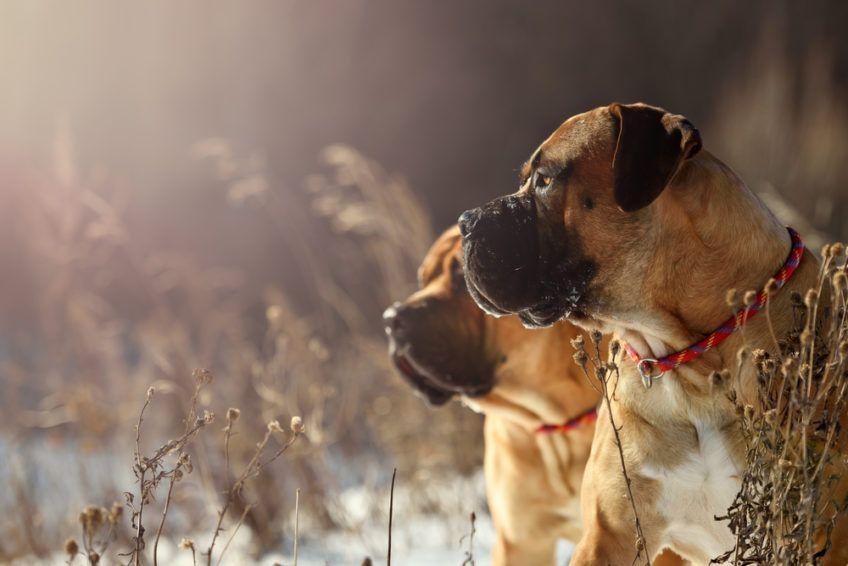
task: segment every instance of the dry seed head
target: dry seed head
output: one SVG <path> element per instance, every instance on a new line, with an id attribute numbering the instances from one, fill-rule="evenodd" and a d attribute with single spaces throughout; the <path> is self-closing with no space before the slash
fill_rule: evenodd
<path id="1" fill-rule="evenodd" d="M 845 245 L 840 242 L 836 242 L 831 245 L 831 250 L 832 257 L 838 257 L 842 255 L 845 251 Z"/>
<path id="2" fill-rule="evenodd" d="M 578 350 L 573 354 L 573 358 L 575 362 L 580 367 L 585 370 L 587 365 L 588 359 L 588 355 L 582 350 Z"/>
<path id="3" fill-rule="evenodd" d="M 211 372 L 207 369 L 203 368 L 195 368 L 192 373 L 196 383 L 201 386 L 206 385 L 212 382 L 213 377 Z"/>
<path id="4" fill-rule="evenodd" d="M 305 429 L 303 421 L 300 416 L 293 416 L 290 423 L 290 429 L 295 435 L 303 433 Z"/>
<path id="5" fill-rule="evenodd" d="M 607 376 L 607 369 L 603 366 L 599 366 L 596 370 L 596 377 L 597 377 L 599 381 L 605 381 L 605 380 Z"/>
<path id="6" fill-rule="evenodd" d="M 813 333 L 806 327 L 802 332 L 800 338 L 801 344 L 806 347 L 808 347 L 812 344 L 813 340 Z"/>
<path id="7" fill-rule="evenodd" d="M 750 349 L 746 347 L 741 347 L 737 353 L 737 361 L 739 365 L 744 364 L 749 358 L 751 353 Z"/>
<path id="8" fill-rule="evenodd" d="M 602 333 L 601 332 L 597 330 L 593 330 L 591 333 L 591 338 L 592 342 L 596 345 L 599 345 L 603 337 Z"/>
<path id="9" fill-rule="evenodd" d="M 108 519 L 110 523 L 114 525 L 119 521 L 123 514 L 123 506 L 118 502 L 114 502 L 111 507 L 109 513 Z"/>
<path id="10" fill-rule="evenodd" d="M 100 555 L 96 551 L 92 551 L 88 553 L 89 564 L 94 565 L 99 564 L 100 560 Z"/>
<path id="11" fill-rule="evenodd" d="M 739 300 L 738 291 L 734 288 L 731 289 L 726 292 L 726 302 L 727 306 L 734 310 L 738 308 L 739 304 Z"/>
<path id="12" fill-rule="evenodd" d="M 772 425 L 776 422 L 777 414 L 776 409 L 772 408 L 764 413 L 764 419 L 768 424 Z"/>
<path id="13" fill-rule="evenodd" d="M 79 547 L 78 544 L 74 538 L 69 538 L 64 542 L 64 547 L 65 553 L 72 557 L 76 555 L 79 551 Z"/>
<path id="14" fill-rule="evenodd" d="M 767 296 L 772 296 L 778 292 L 779 288 L 778 283 L 774 278 L 770 278 L 767 283 L 764 290 Z"/>
<path id="15" fill-rule="evenodd" d="M 83 513 L 85 517 L 83 523 L 90 529 L 97 529 L 103 524 L 106 513 L 104 509 L 96 506 L 89 506 L 84 509 Z"/>
<path id="16" fill-rule="evenodd" d="M 280 425 L 278 421 L 279 420 L 273 420 L 268 423 L 267 428 L 269 432 L 283 432 L 283 430 Z"/>
<path id="17" fill-rule="evenodd" d="M 179 548 L 182 549 L 193 549 L 195 548 L 195 544 L 193 540 L 189 538 L 183 537 L 180 542 L 179 544 Z"/>
<path id="18" fill-rule="evenodd" d="M 612 358 L 616 358 L 619 353 L 621 349 L 621 345 L 619 341 L 617 340 L 612 340 L 610 343 L 610 350 Z"/>
<path id="19" fill-rule="evenodd" d="M 745 292 L 743 299 L 743 302 L 746 308 L 749 308 L 754 305 L 756 301 L 757 294 L 754 290 L 750 290 Z"/>
<path id="20" fill-rule="evenodd" d="M 823 259 L 828 259 L 831 253 L 831 248 L 830 244 L 827 244 L 823 245 L 820 252 Z"/>
<path id="21" fill-rule="evenodd" d="M 844 340 L 839 344 L 838 349 L 841 357 L 846 358 L 844 357 L 848 357 L 848 340 Z"/>
<path id="22" fill-rule="evenodd" d="M 811 309 L 817 306 L 819 296 L 817 291 L 814 289 L 809 289 L 806 294 L 804 299 L 804 303 L 806 307 Z"/>
<path id="23" fill-rule="evenodd" d="M 762 349 L 756 349 L 752 351 L 753 359 L 755 363 L 762 363 L 767 357 L 767 353 Z"/>
<path id="24" fill-rule="evenodd" d="M 153 386 L 149 387 L 146 393 L 146 396 L 147 400 L 150 400 L 153 396 L 155 392 L 155 390 Z"/>
<path id="25" fill-rule="evenodd" d="M 240 409 L 231 407 L 227 410 L 226 417 L 228 422 L 232 423 L 238 420 L 240 416 Z"/>

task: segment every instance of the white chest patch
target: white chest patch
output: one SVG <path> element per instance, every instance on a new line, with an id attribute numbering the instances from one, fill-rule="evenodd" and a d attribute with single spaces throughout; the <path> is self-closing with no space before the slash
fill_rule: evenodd
<path id="1" fill-rule="evenodd" d="M 662 484 L 657 509 L 669 522 L 661 545 L 697 553 L 686 557 L 698 564 L 704 564 L 733 547 L 735 539 L 724 521 L 716 521 L 713 517 L 724 515 L 740 488 L 741 474 L 725 444 L 725 439 L 721 432 L 711 426 L 698 427 L 699 450 L 691 454 L 689 459 L 674 469 L 666 470 L 645 470 L 648 476 L 658 480 Z"/>

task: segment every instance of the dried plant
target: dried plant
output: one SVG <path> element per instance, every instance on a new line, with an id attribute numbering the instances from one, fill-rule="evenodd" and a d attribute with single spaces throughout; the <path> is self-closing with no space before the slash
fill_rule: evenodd
<path id="1" fill-rule="evenodd" d="M 470 525 L 470 531 L 460 539 L 460 544 L 467 539 L 467 548 L 465 552 L 465 556 L 461 566 L 475 566 L 474 551 L 473 553 L 474 545 L 474 537 L 476 533 L 476 512 L 471 512 L 469 517 Z"/>
<path id="2" fill-rule="evenodd" d="M 167 489 L 159 520 L 152 552 L 152 563 L 158 565 L 158 547 L 168 515 L 171 510 L 176 486 L 183 477 L 193 471 L 193 463 L 186 450 L 202 430 L 214 421 L 214 414 L 207 410 L 198 411 L 198 400 L 203 388 L 212 382 L 212 375 L 208 370 L 200 369 L 193 372 L 195 385 L 186 415 L 183 434 L 162 444 L 149 456 L 142 455 L 142 424 L 156 392 L 152 386 L 148 390 L 137 421 L 133 469 L 138 485 L 138 494 L 125 492 L 126 504 L 131 512 L 130 521 L 134 534 L 130 540 L 132 549 L 118 555 L 128 557 L 128 566 L 139 566 L 146 563 L 144 513 L 147 506 L 152 503 L 161 484 L 167 481 Z M 273 438 L 286 433 L 277 420 L 269 422 L 262 440 L 256 445 L 253 455 L 236 478 L 230 482 L 220 509 L 208 549 L 204 553 L 207 566 L 211 565 L 216 542 L 224 529 L 223 522 L 234 503 L 242 498 L 246 481 L 258 476 L 269 465 L 281 457 L 305 430 L 302 419 L 296 415 L 291 420 L 286 438 L 265 458 L 265 451 Z M 65 541 L 64 549 L 70 565 L 80 553 L 93 565 L 98 564 L 119 528 L 123 509 L 117 502 L 110 510 L 94 506 L 86 507 L 79 518 L 82 529 L 82 549 L 74 538 Z M 242 412 L 231 407 L 226 413 L 223 449 L 229 478 L 229 448 L 235 425 Z M 253 505 L 246 503 L 215 563 L 221 564 L 225 553 Z M 190 550 L 195 564 L 197 557 L 196 543 L 191 539 L 183 537 L 179 545 L 181 549 Z"/>
<path id="3" fill-rule="evenodd" d="M 151 502 L 162 480 L 168 480 L 168 491 L 156 535 L 153 551 L 153 564 L 158 565 L 158 546 L 172 499 L 175 486 L 185 473 L 191 473 L 193 468 L 190 457 L 185 453 L 185 448 L 203 428 L 214 421 L 214 414 L 205 410 L 201 416 L 197 412 L 197 400 L 201 389 L 212 381 L 212 374 L 207 370 L 200 369 L 194 371 L 195 387 L 185 421 L 185 428 L 182 435 L 163 444 L 150 456 L 143 456 L 141 446 L 142 425 L 145 412 L 150 404 L 155 392 L 153 387 L 149 388 L 136 425 L 136 432 L 133 470 L 139 485 L 138 498 L 132 492 L 125 492 L 127 505 L 131 512 L 131 523 L 135 533 L 133 538 L 134 548 L 128 553 L 130 565 L 141 565 L 145 545 L 145 528 L 143 524 L 145 505 Z"/>
<path id="4" fill-rule="evenodd" d="M 846 510 L 846 493 L 840 483 L 846 464 L 844 452 L 848 444 L 843 422 L 848 394 L 848 322 L 845 317 L 848 304 L 848 270 L 843 244 L 824 246 L 818 286 L 809 290 L 803 298 L 797 293 L 792 296 L 794 326 L 788 335 L 776 341 L 773 355 L 759 349 L 739 356 L 740 366 L 752 364 L 756 377 L 756 398 L 745 405 L 733 389 L 728 393 L 736 403 L 739 420 L 747 444 L 746 465 L 740 491 L 724 518 L 736 536 L 736 546 L 713 561 L 718 563 L 791 565 L 820 563 L 831 547 L 830 536 L 836 521 Z"/>
<path id="5" fill-rule="evenodd" d="M 571 344 L 575 351 L 573 356 L 575 361 L 591 384 L 597 389 L 596 383 L 600 385 L 600 390 L 603 396 L 602 401 L 605 406 L 611 428 L 614 434 L 615 444 L 619 455 L 621 470 L 625 483 L 628 499 L 633 512 L 636 537 L 635 543 L 636 551 L 633 564 L 642 559 L 647 566 L 651 564 L 650 553 L 646 542 L 632 489 L 632 481 L 627 471 L 620 434 L 621 428 L 616 424 L 611 405 L 620 377 L 619 368 L 616 361 L 622 350 L 620 343 L 616 340 L 610 342 L 608 355 L 604 355 L 601 351 L 602 335 L 599 331 L 593 331 L 591 335 L 592 349 L 587 353 L 585 341 L 582 334 L 571 340 Z M 590 368 L 594 373 L 594 381 L 590 375 Z"/>
<path id="6" fill-rule="evenodd" d="M 226 269 L 214 266 L 220 256 L 202 257 L 152 246 L 144 225 L 133 222 L 131 191 L 106 175 L 77 174 L 69 140 L 62 141 L 63 169 L 75 169 L 58 180 L 40 174 L 20 181 L 20 232 L 28 235 L 21 254 L 28 264 L 14 274 L 34 273 L 33 305 L 25 305 L 32 328 L 21 332 L 0 359 L 0 376 L 3 380 L 3 429 L 21 449 L 8 469 L 0 467 L 3 483 L 21 487 L 0 495 L 0 506 L 14 505 L 28 512 L 0 519 L 0 560 L 46 554 L 59 546 L 84 502 L 113 497 L 126 488 L 113 482 L 129 453 L 145 478 L 131 497 L 139 515 L 132 533 L 147 560 L 160 562 L 165 540 L 177 543 L 187 527 L 207 519 L 204 494 L 224 493 L 256 450 L 248 435 L 232 435 L 228 449 L 221 451 L 218 436 L 200 432 L 153 464 L 141 440 L 158 447 L 185 427 L 193 385 L 184 385 L 184 377 L 200 364 L 239 379 L 217 380 L 199 393 L 198 404 L 222 416 L 230 405 L 242 408 L 238 428 L 254 431 L 283 414 L 306 414 L 311 438 L 280 466 L 286 473 L 262 474 L 250 480 L 228 510 L 224 525 L 243 516 L 258 549 L 290 544 L 295 487 L 302 487 L 299 518 L 313 529 L 337 529 L 357 533 L 367 525 L 345 507 L 338 467 L 329 464 L 336 455 L 359 455 L 348 471 L 369 490 L 366 504 L 375 512 L 384 507 L 383 489 L 372 469 L 387 463 L 413 470 L 406 483 L 426 482 L 446 470 L 473 475 L 481 462 L 480 418 L 456 404 L 442 410 L 438 419 L 396 379 L 387 357 L 379 315 L 386 304 L 414 287 L 414 271 L 432 238 L 428 214 L 406 184 L 352 149 L 336 146 L 325 155 L 326 170 L 308 179 L 308 191 L 287 189 L 272 179 L 256 156 L 240 157 L 221 148 L 206 148 L 205 156 L 222 155 L 222 169 L 216 177 L 229 186 L 250 178 L 226 198 L 257 226 L 267 223 L 274 247 L 289 246 L 314 295 L 305 298 L 286 283 L 238 264 Z M 460 501 L 434 492 L 416 499 L 403 513 L 434 513 L 446 518 L 452 533 L 465 519 Z M 34 458 L 47 435 L 68 451 L 61 468 L 38 466 Z M 156 394 L 141 417 L 143 433 L 134 449 L 122 434 L 138 423 L 136 403 L 152 382 Z M 127 529 L 121 529 L 113 548 L 136 551 Z M 186 464 L 205 471 L 190 478 L 194 488 L 181 495 Z M 47 476 L 37 492 L 27 482 L 30 471 Z M 102 479 L 89 479 L 98 459 L 106 461 Z M 67 466 L 80 476 L 72 485 L 62 473 Z M 193 548 L 201 561 L 209 541 Z M 54 497 L 58 490 L 71 489 L 70 498 Z M 229 531 L 215 545 L 216 560 Z M 208 191 L 203 202 L 215 202 L 216 191 Z M 191 452 L 180 465 L 180 450 Z"/>
<path id="7" fill-rule="evenodd" d="M 217 521 L 209 547 L 205 552 L 207 566 L 211 566 L 215 544 L 222 530 L 222 524 L 227 512 L 236 501 L 241 498 L 245 482 L 249 479 L 258 476 L 263 469 L 283 455 L 304 431 L 303 421 L 300 417 L 296 416 L 291 419 L 288 437 L 269 457 L 263 460 L 263 452 L 273 436 L 285 433 L 277 420 L 269 421 L 265 434 L 261 441 L 257 444 L 255 452 L 242 471 L 230 485 L 225 494 L 225 500 L 218 513 Z M 216 564 L 220 564 L 224 554 L 244 519 L 252 504 L 243 505 L 244 510 L 218 558 Z M 233 432 L 233 426 L 235 419 L 229 420 L 225 430 L 225 450 L 228 450 L 229 440 Z M 228 418 L 232 414 L 228 411 Z M 227 453 L 227 462 L 229 457 Z"/>
<path id="8" fill-rule="evenodd" d="M 88 506 L 80 513 L 79 520 L 82 531 L 83 548 L 81 550 L 76 540 L 72 538 L 67 539 L 64 546 L 65 553 L 68 557 L 67 564 L 73 564 L 75 557 L 81 552 L 91 566 L 99 564 L 101 559 L 110 543 L 113 541 L 123 513 L 123 507 L 117 502 L 108 509 L 95 506 Z"/>
<path id="9" fill-rule="evenodd" d="M 387 566 L 391 566 L 392 556 L 392 531 L 393 525 L 394 503 L 394 492 L 397 469 L 395 468 L 392 475 L 390 491 L 389 514 L 387 544 Z"/>

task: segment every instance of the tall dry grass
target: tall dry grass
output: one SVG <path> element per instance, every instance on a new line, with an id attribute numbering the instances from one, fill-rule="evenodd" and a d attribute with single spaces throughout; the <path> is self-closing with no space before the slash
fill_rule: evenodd
<path id="1" fill-rule="evenodd" d="M 85 505 L 108 506 L 134 483 L 131 449 L 138 402 L 151 386 L 156 390 L 156 418 L 144 421 L 145 439 L 154 446 L 180 436 L 193 394 L 192 369 L 208 366 L 218 378 L 197 394 L 197 408 L 224 415 L 229 407 L 239 407 L 243 430 L 264 430 L 268 422 L 303 414 L 306 435 L 272 470 L 243 483 L 222 520 L 227 527 L 239 519 L 254 537 L 256 552 L 291 545 L 295 492 L 300 488 L 300 531 L 314 536 L 326 529 L 357 532 L 366 526 L 361 517 L 352 517 L 341 495 L 353 485 L 374 493 L 360 516 L 385 519 L 384 491 L 387 475 L 396 464 L 405 487 L 453 473 L 473 473 L 480 464 L 479 418 L 456 406 L 434 415 L 398 381 L 388 364 L 379 316 L 384 304 L 411 291 L 416 266 L 433 237 L 426 211 L 405 183 L 348 147 L 332 146 L 322 155 L 322 171 L 306 179 L 304 191 L 275 186 L 260 158 L 240 155 L 224 140 L 207 140 L 196 145 L 191 154 L 210 171 L 210 199 L 227 200 L 234 213 L 274 225 L 278 236 L 271 247 L 287 247 L 295 259 L 290 267 L 311 282 L 312 296 L 292 295 L 287 288 L 235 266 L 219 266 L 178 249 L 155 249 L 145 231 L 151 227 L 134 223 L 132 193 L 124 183 L 102 171 L 79 171 L 69 136 L 59 135 L 51 169 L 6 162 L 2 175 L 13 189 L 4 194 L 4 231 L 19 249 L 0 244 L 0 252 L 9 262 L 8 290 L 0 301 L 5 320 L 26 320 L 20 328 L 4 328 L 0 367 L 4 389 L 0 427 L 0 484 L 16 487 L 0 495 L 0 506 L 22 511 L 0 517 L 0 561 L 24 555 L 47 555 L 77 528 L 77 514 Z M 255 437 L 234 434 L 224 458 L 217 434 L 201 434 L 191 442 L 191 457 L 198 472 L 185 479 L 164 536 L 200 531 L 216 513 L 232 479 L 226 469 L 247 465 L 255 453 Z M 420 497 L 406 512 L 445 513 L 460 531 L 467 505 L 434 494 Z M 161 517 L 167 488 L 157 484 L 146 517 Z"/>
<path id="2" fill-rule="evenodd" d="M 729 393 L 736 403 L 739 419 L 747 445 L 746 467 L 741 489 L 725 518 L 738 539 L 735 547 L 715 560 L 720 563 L 747 564 L 819 564 L 836 543 L 839 550 L 845 541 L 831 539 L 837 520 L 844 519 L 848 497 L 844 479 L 848 433 L 844 427 L 848 396 L 848 261 L 843 243 L 824 246 L 819 282 L 803 296 L 793 295 L 794 327 L 787 336 L 775 336 L 774 352 L 741 350 L 739 357 L 740 366 L 752 365 L 756 374 L 755 394 L 747 400 L 731 389 Z"/>

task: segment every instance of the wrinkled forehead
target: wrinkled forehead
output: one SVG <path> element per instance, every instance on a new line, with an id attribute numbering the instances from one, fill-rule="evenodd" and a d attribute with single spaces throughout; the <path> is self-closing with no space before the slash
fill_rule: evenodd
<path id="1" fill-rule="evenodd" d="M 424 259 L 418 271 L 419 285 L 423 288 L 444 273 L 450 271 L 449 266 L 454 259 L 461 260 L 461 238 L 458 227 L 454 225 L 443 233 L 433 244 Z"/>
<path id="2" fill-rule="evenodd" d="M 537 148 L 522 168 L 522 179 L 526 179 L 534 168 L 559 168 L 584 159 L 590 159 L 609 162 L 614 151 L 617 134 L 617 125 L 611 116 L 607 107 L 600 107 L 593 110 L 573 116 L 564 122 Z"/>

